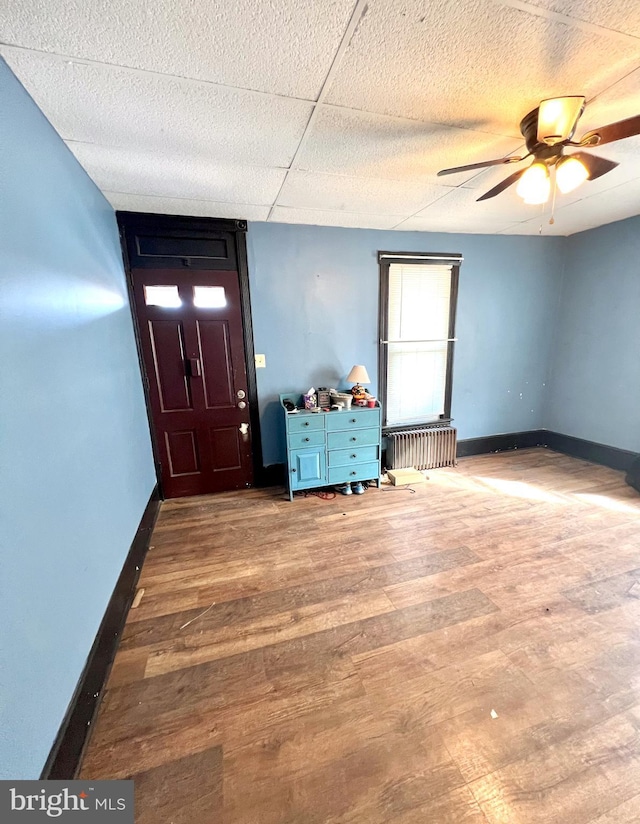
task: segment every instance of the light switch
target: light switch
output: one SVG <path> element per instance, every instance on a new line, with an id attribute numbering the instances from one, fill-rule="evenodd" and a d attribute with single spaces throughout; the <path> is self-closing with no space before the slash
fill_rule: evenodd
<path id="1" fill-rule="evenodd" d="M 255 354 L 255 364 L 256 368 L 265 368 L 266 366 L 266 356 L 263 354 Z"/>

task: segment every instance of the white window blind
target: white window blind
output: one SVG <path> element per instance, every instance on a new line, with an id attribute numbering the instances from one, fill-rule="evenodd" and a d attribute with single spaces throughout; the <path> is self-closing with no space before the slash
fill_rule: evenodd
<path id="1" fill-rule="evenodd" d="M 387 425 L 410 424 L 437 420 L 444 412 L 445 400 L 452 273 L 451 265 L 392 263 L 389 267 L 387 342 L 387 380 L 386 419 Z"/>

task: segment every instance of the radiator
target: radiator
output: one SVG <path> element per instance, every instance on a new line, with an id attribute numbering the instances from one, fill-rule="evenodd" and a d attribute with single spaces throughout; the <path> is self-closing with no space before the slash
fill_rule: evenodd
<path id="1" fill-rule="evenodd" d="M 387 468 L 392 469 L 404 468 L 413 466 L 417 469 L 431 469 L 456 465 L 456 438 L 457 432 L 455 428 L 443 426 L 413 430 L 395 432 L 387 434 Z"/>

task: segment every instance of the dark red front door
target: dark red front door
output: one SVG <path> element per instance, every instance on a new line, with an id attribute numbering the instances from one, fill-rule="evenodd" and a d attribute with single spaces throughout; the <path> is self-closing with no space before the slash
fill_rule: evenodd
<path id="1" fill-rule="evenodd" d="M 136 307 L 162 475 L 163 490 L 166 497 L 178 497 L 241 488 L 253 483 L 246 372 L 239 285 L 237 271 L 134 269 L 132 274 Z"/>

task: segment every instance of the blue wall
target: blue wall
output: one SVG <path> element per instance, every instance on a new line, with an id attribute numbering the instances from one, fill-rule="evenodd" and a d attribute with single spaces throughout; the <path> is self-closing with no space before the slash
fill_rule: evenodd
<path id="1" fill-rule="evenodd" d="M 155 481 L 145 410 L 114 212 L 0 58 L 0 399 L 0 568 L 0 778 L 38 777 L 73 693 Z"/>
<path id="2" fill-rule="evenodd" d="M 557 293 L 562 273 L 565 238 L 520 237 L 414 233 L 261 223 L 250 223 L 248 235 L 249 268 L 256 353 L 266 353 L 267 368 L 257 370 L 265 465 L 284 461 L 284 446 L 277 397 L 280 392 L 303 391 L 311 385 L 343 385 L 353 363 L 365 363 L 373 382 L 371 392 L 377 392 L 378 284 L 378 250 L 406 251 L 459 252 L 464 255 L 460 278 L 452 411 L 461 438 L 541 428 L 551 346 L 550 328 L 557 309 Z"/>
<path id="3" fill-rule="evenodd" d="M 634 217 L 566 238 L 566 264 L 562 287 L 551 374 L 551 387 L 545 419 L 548 429 L 640 453 L 640 217 Z"/>

